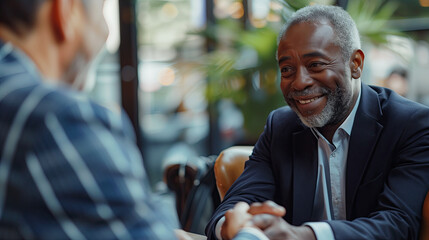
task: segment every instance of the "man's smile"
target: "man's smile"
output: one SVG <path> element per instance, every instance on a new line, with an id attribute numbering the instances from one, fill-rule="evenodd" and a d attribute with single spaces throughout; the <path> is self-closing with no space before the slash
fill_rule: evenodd
<path id="1" fill-rule="evenodd" d="M 318 96 L 310 99 L 298 100 L 300 99 L 296 100 L 297 101 L 301 104 L 307 104 L 312 102 L 320 98 L 322 96 Z"/>
<path id="2" fill-rule="evenodd" d="M 297 96 L 293 98 L 294 104 L 299 112 L 305 117 L 316 114 L 320 113 L 325 107 L 327 103 L 327 96 L 326 94 L 307 96 Z"/>

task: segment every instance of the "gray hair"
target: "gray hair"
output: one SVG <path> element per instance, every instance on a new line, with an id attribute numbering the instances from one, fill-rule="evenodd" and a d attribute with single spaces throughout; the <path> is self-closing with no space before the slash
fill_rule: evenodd
<path id="1" fill-rule="evenodd" d="M 278 44 L 289 28 L 293 25 L 303 22 L 317 22 L 324 19 L 330 22 L 336 35 L 335 44 L 339 46 L 342 52 L 343 61 L 348 61 L 350 58 L 354 50 L 361 48 L 359 33 L 355 23 L 349 14 L 345 10 L 337 6 L 315 5 L 311 5 L 303 8 L 294 13 L 283 27 L 278 36 Z"/>

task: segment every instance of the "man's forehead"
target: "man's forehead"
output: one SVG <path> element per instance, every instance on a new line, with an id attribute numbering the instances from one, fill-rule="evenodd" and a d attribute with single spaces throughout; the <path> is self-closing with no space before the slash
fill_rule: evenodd
<path id="1" fill-rule="evenodd" d="M 328 22 L 301 22 L 290 27 L 279 42 L 279 48 L 284 47 L 295 47 L 312 46 L 317 48 L 330 45 L 335 44 L 335 33 L 330 23 Z"/>
<path id="2" fill-rule="evenodd" d="M 306 22 L 302 22 L 292 25 L 283 36 L 279 43 L 277 56 L 278 56 L 279 63 L 297 57 L 304 58 L 325 57 L 332 54 L 336 55 L 340 53 L 340 50 L 337 43 L 336 44 L 337 39 L 332 26 L 329 21 L 310 21 Z"/>

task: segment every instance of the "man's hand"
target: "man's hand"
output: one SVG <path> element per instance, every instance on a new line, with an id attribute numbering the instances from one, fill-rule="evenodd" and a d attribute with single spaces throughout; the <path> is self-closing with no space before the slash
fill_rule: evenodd
<path id="1" fill-rule="evenodd" d="M 250 207 L 248 211 L 250 214 L 255 215 L 251 221 L 251 225 L 260 228 L 269 239 L 280 239 L 285 240 L 292 239 L 315 240 L 316 238 L 311 228 L 306 226 L 302 226 L 298 227 L 288 224 L 282 217 L 286 212 L 285 208 L 271 201 L 267 201 L 263 203 L 253 203 Z"/>
<path id="2" fill-rule="evenodd" d="M 247 212 L 253 215 L 262 214 L 270 214 L 279 217 L 283 217 L 286 213 L 286 209 L 272 201 L 266 201 L 263 203 L 259 203 L 257 202 L 252 204 Z"/>
<path id="3" fill-rule="evenodd" d="M 271 240 L 298 240 L 296 239 L 305 240 L 317 240 L 311 228 L 307 226 L 300 226 L 298 227 L 288 224 L 283 218 L 269 214 L 260 214 L 253 217 L 251 221 L 253 225 L 261 229 L 267 237 Z"/>
<path id="4" fill-rule="evenodd" d="M 247 226 L 247 225 L 252 217 L 252 215 L 248 213 L 249 207 L 250 206 L 246 203 L 244 202 L 240 202 L 235 205 L 233 209 L 228 210 L 225 214 L 225 220 L 222 226 L 221 231 L 221 235 L 222 239 L 227 240 L 229 240 L 233 238 L 243 227 Z"/>
<path id="5" fill-rule="evenodd" d="M 179 240 L 192 240 L 192 238 L 183 230 L 179 229 L 175 229 L 174 231 L 176 236 Z"/>

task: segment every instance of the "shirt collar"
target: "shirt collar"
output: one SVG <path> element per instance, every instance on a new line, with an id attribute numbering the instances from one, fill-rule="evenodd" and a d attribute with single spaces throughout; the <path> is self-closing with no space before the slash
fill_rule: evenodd
<path id="1" fill-rule="evenodd" d="M 344 122 L 340 125 L 339 129 L 343 129 L 350 137 L 353 126 L 357 110 L 360 102 L 361 94 L 361 90 L 359 90 L 359 94 L 354 107 L 353 108 L 351 112 Z"/>
<path id="2" fill-rule="evenodd" d="M 32 60 L 22 51 L 11 43 L 9 42 L 4 42 L 0 38 L 0 61 L 1 61 L 5 58 L 10 55 L 14 58 L 18 60 L 21 64 L 28 72 L 29 73 L 34 76 L 34 79 L 41 79 L 41 75 L 42 76 L 40 72 Z"/>
<path id="3" fill-rule="evenodd" d="M 339 127 L 336 131 L 337 131 L 340 129 L 341 129 L 350 136 L 353 126 L 357 110 L 360 103 L 361 94 L 361 90 L 359 90 L 359 94 L 355 104 L 352 110 L 345 120 Z M 312 131 L 315 137 L 318 139 L 319 137 L 323 137 L 323 135 L 315 128 L 311 128 Z"/>

